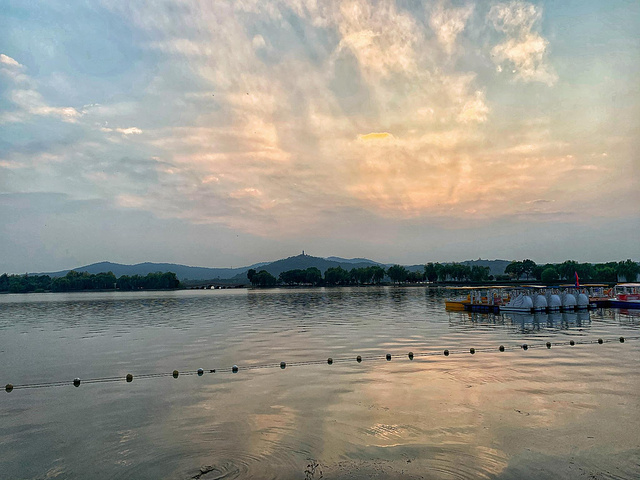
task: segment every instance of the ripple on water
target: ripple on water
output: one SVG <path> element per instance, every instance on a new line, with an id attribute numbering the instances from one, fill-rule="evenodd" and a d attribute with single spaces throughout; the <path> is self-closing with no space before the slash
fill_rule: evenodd
<path id="1" fill-rule="evenodd" d="M 134 374 L 134 382 L 4 393 L 0 432 L 0 466 L 9 478 L 41 478 L 48 473 L 67 478 L 86 478 L 88 471 L 102 478 L 303 478 L 308 459 L 317 459 L 326 478 L 419 478 L 427 472 L 437 478 L 551 478 L 554 471 L 565 477 L 639 478 L 637 457 L 638 405 L 637 342 L 568 346 L 555 343 L 638 335 L 640 316 L 607 309 L 588 314 L 518 316 L 445 313 L 441 294 L 421 288 L 354 288 L 241 292 L 200 292 L 51 295 L 2 299 L 0 365 L 11 383 Z M 241 365 L 239 374 L 181 375 L 177 378 L 141 379 L 137 373 L 194 372 L 198 368 L 227 367 Z M 248 370 L 243 367 L 266 364 L 276 367 Z M 551 350 L 534 345 L 554 342 Z M 420 352 L 438 352 L 437 356 L 420 356 Z M 409 350 L 416 354 L 412 362 L 406 357 Z M 507 346 L 507 352 L 496 351 L 499 344 Z M 287 361 L 287 369 L 279 369 L 279 361 Z M 295 365 L 310 360 L 321 364 Z M 529 343 L 527 352 L 518 346 Z"/>
<path id="2" fill-rule="evenodd" d="M 449 444 L 434 446 L 401 445 L 390 447 L 368 447 L 349 454 L 349 459 L 326 463 L 318 459 L 325 478 L 362 480 L 370 478 L 406 478 L 413 479 L 424 478 L 447 479 L 494 478 L 507 466 L 508 460 L 501 452 L 487 448 L 464 445 Z"/>

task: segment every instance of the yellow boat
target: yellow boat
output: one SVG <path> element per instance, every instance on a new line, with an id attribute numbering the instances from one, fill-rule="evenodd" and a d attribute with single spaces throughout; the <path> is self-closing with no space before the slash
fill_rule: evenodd
<path id="1" fill-rule="evenodd" d="M 504 292 L 507 287 L 501 286 L 477 286 L 472 287 L 447 287 L 451 289 L 461 291 L 468 291 L 467 295 L 445 301 L 445 310 L 450 311 L 464 311 L 470 306 L 493 306 L 500 305 L 509 300 L 509 294 Z"/>
<path id="2" fill-rule="evenodd" d="M 468 296 L 463 299 L 454 299 L 445 301 L 445 310 L 450 311 L 465 311 L 465 305 L 470 303 L 470 297 Z"/>

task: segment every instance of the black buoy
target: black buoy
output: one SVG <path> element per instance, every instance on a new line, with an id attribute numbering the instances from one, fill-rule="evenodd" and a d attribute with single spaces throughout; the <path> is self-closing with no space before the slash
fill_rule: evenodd
<path id="1" fill-rule="evenodd" d="M 205 371 L 201 368 L 200 367 L 197 371 L 198 376 L 202 376 L 204 372 Z"/>
<path id="2" fill-rule="evenodd" d="M 391 360 L 391 354 L 387 353 L 386 356 L 386 360 L 389 361 Z"/>
<path id="3" fill-rule="evenodd" d="M 445 349 L 444 352 L 443 352 L 445 356 L 449 356 L 449 350 L 447 349 Z"/>
<path id="4" fill-rule="evenodd" d="M 9 393 L 14 389 L 13 385 L 9 383 L 5 387 L 6 392 Z"/>
<path id="5" fill-rule="evenodd" d="M 330 356 L 327 360 L 327 362 L 330 366 L 333 362 L 333 360 Z"/>
<path id="6" fill-rule="evenodd" d="M 214 369 L 210 369 L 209 371 L 210 373 L 214 373 L 217 371 Z"/>
<path id="7" fill-rule="evenodd" d="M 409 352 L 408 354 L 408 358 L 411 360 L 413 360 L 414 356 L 413 352 Z"/>
<path id="8" fill-rule="evenodd" d="M 603 344 L 603 339 L 601 338 L 598 339 L 598 344 Z"/>
<path id="9" fill-rule="evenodd" d="M 178 370 L 174 370 L 172 374 L 174 378 L 178 378 L 179 374 L 179 371 Z"/>
<path id="10" fill-rule="evenodd" d="M 130 383 L 131 382 L 133 381 L 133 375 L 131 374 L 127 374 L 126 377 L 126 381 Z"/>
<path id="11" fill-rule="evenodd" d="M 522 349 L 524 350 L 528 350 L 528 346 L 526 343 L 522 345 Z"/>
<path id="12" fill-rule="evenodd" d="M 506 351 L 505 350 L 505 347 L 502 345 L 499 346 L 499 351 L 502 352 Z"/>
<path id="13" fill-rule="evenodd" d="M 624 343 L 625 339 L 622 335 L 619 339 L 620 343 Z"/>
<path id="14" fill-rule="evenodd" d="M 548 343 L 547 341 L 546 346 L 549 350 L 550 349 L 552 345 L 549 341 Z"/>
<path id="15" fill-rule="evenodd" d="M 475 348 L 471 347 L 473 348 L 470 348 L 470 354 L 475 354 Z"/>
<path id="16" fill-rule="evenodd" d="M 81 379 L 80 378 L 76 378 L 73 380 L 73 384 L 75 387 L 79 387 L 81 383 Z"/>
<path id="17" fill-rule="evenodd" d="M 362 358 L 359 354 L 356 358 L 356 360 L 359 364 L 360 363 L 362 362 Z"/>
<path id="18" fill-rule="evenodd" d="M 286 364 L 283 360 L 281 363 L 280 361 L 280 367 L 281 369 L 285 369 L 286 368 Z"/>
<path id="19" fill-rule="evenodd" d="M 569 341 L 570 346 L 574 346 L 575 345 L 575 341 L 574 340 L 570 340 L 570 343 Z"/>
<path id="20" fill-rule="evenodd" d="M 233 373 L 237 373 L 238 371 L 238 367 L 237 365 L 233 365 L 232 367 L 232 371 Z"/>

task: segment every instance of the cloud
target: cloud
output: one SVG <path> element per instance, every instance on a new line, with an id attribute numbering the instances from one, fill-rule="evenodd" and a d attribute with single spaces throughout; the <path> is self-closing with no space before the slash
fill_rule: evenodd
<path id="1" fill-rule="evenodd" d="M 410 15 L 398 10 L 394 1 L 383 1 L 375 6 L 364 0 L 352 0 L 344 2 L 338 2 L 339 7 L 333 9 L 332 16 L 330 22 L 334 23 L 341 37 L 340 43 L 335 53 L 339 53 L 344 49 L 348 49 L 356 58 L 365 77 L 374 82 L 381 76 L 387 76 L 393 73 L 412 73 L 416 68 L 417 56 L 416 46 L 421 40 L 422 34 L 417 27 L 415 19 Z"/>
<path id="2" fill-rule="evenodd" d="M 416 13 L 390 0 L 383 0 L 374 8 L 369 2 L 355 0 L 344 2 L 251 1 L 206 3 L 186 0 L 178 7 L 114 1 L 105 5 L 135 32 L 142 58 L 152 58 L 133 93 L 118 90 L 97 98 L 83 98 L 83 108 L 56 107 L 40 85 L 13 86 L 14 104 L 25 123 L 32 116 L 44 116 L 63 125 L 72 119 L 80 133 L 71 144 L 49 147 L 52 158 L 0 153 L 0 168 L 11 169 L 15 188 L 54 190 L 107 199 L 122 207 L 147 211 L 160 218 L 180 219 L 188 223 L 221 225 L 263 236 L 311 235 L 352 222 L 361 217 L 410 222 L 429 217 L 453 226 L 461 219 L 493 219 L 511 213 L 532 198 L 550 198 L 568 212 L 571 208 L 559 192 L 567 179 L 551 176 L 548 171 L 561 172 L 589 186 L 596 184 L 598 172 L 581 160 L 572 143 L 559 144 L 549 123 L 525 125 L 526 112 L 506 112 L 494 88 L 488 87 L 482 45 L 458 55 L 461 35 L 478 36 L 479 9 L 440 2 L 425 20 L 423 8 Z M 515 69 L 519 81 L 546 81 L 548 44 L 537 32 L 543 10 L 534 5 L 514 2 L 494 5 L 489 14 L 490 24 L 502 39 L 494 48 L 496 68 Z M 505 94 L 517 96 L 522 85 L 514 81 Z M 16 165 L 37 165 L 37 173 Z"/>
<path id="3" fill-rule="evenodd" d="M 121 11 L 147 34 L 147 48 L 164 53 L 167 67 L 159 66 L 158 78 L 173 65 L 187 65 L 197 79 L 196 89 L 177 89 L 165 80 L 154 82 L 154 91 L 164 102 L 178 106 L 193 101 L 202 102 L 188 124 L 157 129 L 146 128 L 144 141 L 172 165 L 170 173 L 158 171 L 161 186 L 147 189 L 143 207 L 161 216 L 177 217 L 196 222 L 219 223 L 265 235 L 280 235 L 320 228 L 339 209 L 410 218 L 430 212 L 441 212 L 439 204 L 449 213 L 466 198 L 462 179 L 454 173 L 470 171 L 471 159 L 456 152 L 456 148 L 474 148 L 481 140 L 476 126 L 487 121 L 491 109 L 475 73 L 439 63 L 437 49 L 450 49 L 473 13 L 471 6 L 454 9 L 443 3 L 433 18 L 440 36 L 429 37 L 421 20 L 387 0 L 374 7 L 367 1 L 353 1 L 298 4 L 294 2 L 243 2 L 208 4 L 187 1 L 179 11 L 113 2 L 109 7 Z M 338 62 L 351 62 L 360 81 L 357 89 L 366 89 L 370 110 L 346 110 L 334 87 L 353 80 L 338 75 Z M 247 28 L 247 12 L 265 19 L 260 28 Z M 282 53 L 266 61 L 257 54 L 266 46 Z M 306 50 L 306 37 L 314 35 L 322 47 Z M 295 49 L 290 49 L 290 35 L 297 39 Z M 291 9 L 300 16 L 288 21 Z"/>
<path id="4" fill-rule="evenodd" d="M 458 118 L 463 123 L 476 122 L 481 123 L 486 121 L 489 109 L 485 102 L 485 94 L 481 91 L 476 91 L 474 98 L 468 100 L 463 106 Z"/>
<path id="5" fill-rule="evenodd" d="M 13 67 L 22 68 L 23 66 L 18 62 L 14 59 L 4 54 L 0 54 L 0 63 L 8 66 Z"/>
<path id="6" fill-rule="evenodd" d="M 39 92 L 35 90 L 30 90 L 14 89 L 9 94 L 9 99 L 18 107 L 17 111 L 5 113 L 1 118 L 8 122 L 22 122 L 27 120 L 31 115 L 44 116 L 52 116 L 57 117 L 65 122 L 72 123 L 76 122 L 82 114 L 72 107 L 54 107 L 47 104 L 44 100 Z"/>
<path id="7" fill-rule="evenodd" d="M 255 35 L 252 40 L 252 44 L 255 49 L 259 49 L 264 48 L 266 47 L 266 43 L 264 39 L 261 35 Z"/>
<path id="8" fill-rule="evenodd" d="M 557 76 L 553 70 L 546 62 L 547 49 L 549 42 L 535 31 L 542 17 L 542 8 L 526 2 L 518 1 L 493 5 L 488 14 L 488 19 L 496 30 L 504 33 L 506 39 L 491 50 L 491 56 L 500 73 L 504 64 L 512 67 L 517 79 L 527 82 L 534 81 L 544 83 L 551 86 L 557 81 Z"/>
<path id="9" fill-rule="evenodd" d="M 58 107 L 49 105 L 43 98 L 37 88 L 37 84 L 29 76 L 24 73 L 25 67 L 14 59 L 4 54 L 0 54 L 0 70 L 11 79 L 12 83 L 5 95 L 16 108 L 11 111 L 7 111 L 0 113 L 0 124 L 5 123 L 18 123 L 27 121 L 32 116 L 49 116 L 56 117 L 65 122 L 71 123 L 75 123 L 82 114 L 73 107 Z"/>
<path id="10" fill-rule="evenodd" d="M 31 80 L 25 73 L 25 67 L 13 58 L 4 54 L 0 54 L 0 74 L 9 78 L 14 85 L 19 85 L 23 88 L 32 86 L 34 84 Z"/>
<path id="11" fill-rule="evenodd" d="M 136 127 L 121 128 L 117 128 L 101 127 L 100 130 L 108 133 L 113 132 L 120 133 L 125 136 L 132 135 L 139 135 L 143 133 L 143 132 L 140 128 Z"/>
<path id="12" fill-rule="evenodd" d="M 434 10 L 429 19 L 429 24 L 437 36 L 438 41 L 445 51 L 450 55 L 454 52 L 458 35 L 464 31 L 466 23 L 475 8 L 470 4 L 466 6 L 458 8 L 445 8 L 445 2 L 441 1 Z"/>

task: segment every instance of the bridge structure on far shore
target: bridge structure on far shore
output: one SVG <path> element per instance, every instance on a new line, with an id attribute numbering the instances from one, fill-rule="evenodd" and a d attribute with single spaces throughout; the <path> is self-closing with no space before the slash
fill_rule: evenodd
<path id="1" fill-rule="evenodd" d="M 190 290 L 223 289 L 230 289 L 245 288 L 249 286 L 245 283 L 239 283 L 217 282 L 213 282 L 210 280 L 206 281 L 190 281 L 186 288 L 186 289 Z"/>

